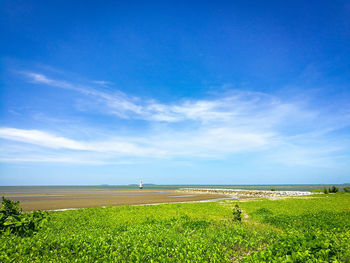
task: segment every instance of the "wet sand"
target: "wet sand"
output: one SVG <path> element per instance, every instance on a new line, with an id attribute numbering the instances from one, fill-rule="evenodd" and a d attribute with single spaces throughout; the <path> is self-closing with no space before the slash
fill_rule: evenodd
<path id="1" fill-rule="evenodd" d="M 33 192 L 1 192 L 0 195 L 12 200 L 20 201 L 20 205 L 23 211 L 42 210 L 51 210 L 75 208 L 84 208 L 100 206 L 113 206 L 126 205 L 149 204 L 198 201 L 222 198 L 222 195 L 204 194 L 192 194 L 175 192 L 174 190 L 147 190 L 144 189 L 140 190 L 92 190 L 88 191 L 84 190 L 73 191 Z"/>

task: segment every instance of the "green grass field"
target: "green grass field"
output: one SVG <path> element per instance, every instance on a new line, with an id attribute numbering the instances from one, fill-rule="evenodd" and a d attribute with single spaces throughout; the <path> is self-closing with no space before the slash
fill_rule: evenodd
<path id="1" fill-rule="evenodd" d="M 40 231 L 30 237 L 20 237 L 12 234 L 8 236 L 0 235 L 0 262 L 145 262 L 314 262 L 350 262 L 350 194 L 334 194 L 332 195 L 318 195 L 311 198 L 294 198 L 275 200 L 264 199 L 238 202 L 230 200 L 208 203 L 173 204 L 150 206 L 127 206 L 83 209 L 61 212 L 50 212 L 51 219 Z M 233 221 L 232 209 L 237 202 L 243 211 L 243 219 L 242 223 Z"/>

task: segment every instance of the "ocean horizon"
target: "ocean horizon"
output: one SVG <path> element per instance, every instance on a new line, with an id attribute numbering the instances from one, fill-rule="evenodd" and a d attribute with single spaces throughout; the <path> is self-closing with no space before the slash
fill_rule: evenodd
<path id="1" fill-rule="evenodd" d="M 265 190 L 269 190 L 272 188 L 276 190 L 295 191 L 310 191 L 314 189 L 323 189 L 323 187 L 329 187 L 334 185 L 341 189 L 345 187 L 349 187 L 350 184 L 346 183 L 342 184 L 261 184 L 231 185 L 197 184 L 193 184 L 171 185 L 173 184 L 165 185 L 149 184 L 145 183 L 143 186 L 143 190 L 173 190 L 181 188 L 206 188 L 243 189 Z M 100 184 L 102 185 L 14 185 L 0 186 L 0 193 L 34 192 L 32 191 L 39 192 L 65 191 L 69 191 L 100 190 L 133 190 L 138 189 L 138 184 L 118 185 Z"/>

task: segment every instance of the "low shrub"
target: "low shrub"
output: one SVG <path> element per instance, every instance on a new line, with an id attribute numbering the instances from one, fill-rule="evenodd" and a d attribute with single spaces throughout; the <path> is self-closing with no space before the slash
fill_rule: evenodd
<path id="1" fill-rule="evenodd" d="M 270 191 L 276 191 L 276 189 L 275 188 L 271 188 Z"/>
<path id="2" fill-rule="evenodd" d="M 30 235 L 39 230 L 48 219 L 48 215 L 46 212 L 38 211 L 34 211 L 30 213 L 22 213 L 22 211 L 19 207 L 19 201 L 13 201 L 2 197 L 2 204 L 0 210 L 0 234 L 5 234 L 7 235 L 13 233 L 21 236 L 25 236 Z"/>
<path id="3" fill-rule="evenodd" d="M 345 192 L 350 192 L 350 187 L 344 187 L 343 190 Z"/>
<path id="4" fill-rule="evenodd" d="M 325 186 L 323 190 L 324 194 L 328 194 L 329 192 L 329 191 Z"/>
<path id="5" fill-rule="evenodd" d="M 335 186 L 333 186 L 329 188 L 329 193 L 336 193 L 340 190 Z"/>
<path id="6" fill-rule="evenodd" d="M 242 218 L 242 212 L 238 205 L 237 206 L 237 203 L 233 209 L 232 214 L 233 212 L 233 221 L 237 222 L 241 222 Z"/>

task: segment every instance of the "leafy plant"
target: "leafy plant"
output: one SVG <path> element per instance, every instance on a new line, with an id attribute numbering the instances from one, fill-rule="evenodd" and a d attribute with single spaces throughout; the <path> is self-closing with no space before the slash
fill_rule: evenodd
<path id="1" fill-rule="evenodd" d="M 238 205 L 236 204 L 233 209 L 232 214 L 233 212 L 233 221 L 240 222 L 241 222 L 242 218 L 242 212 Z"/>
<path id="2" fill-rule="evenodd" d="M 324 194 L 328 194 L 329 192 L 329 188 L 328 190 L 325 186 L 323 190 Z"/>
<path id="3" fill-rule="evenodd" d="M 335 186 L 333 186 L 329 188 L 329 193 L 336 193 L 340 190 Z"/>
<path id="4" fill-rule="evenodd" d="M 350 192 L 350 187 L 344 187 L 343 190 L 345 192 Z"/>
<path id="5" fill-rule="evenodd" d="M 276 191 L 276 189 L 275 188 L 271 188 L 270 191 Z"/>
<path id="6" fill-rule="evenodd" d="M 13 201 L 2 197 L 2 204 L 0 210 L 0 233 L 8 235 L 12 233 L 16 234 L 21 236 L 30 235 L 37 231 L 41 228 L 48 218 L 48 214 L 44 212 L 40 211 L 34 211 L 30 213 L 22 213 L 22 209 L 19 208 L 19 201 Z"/>

